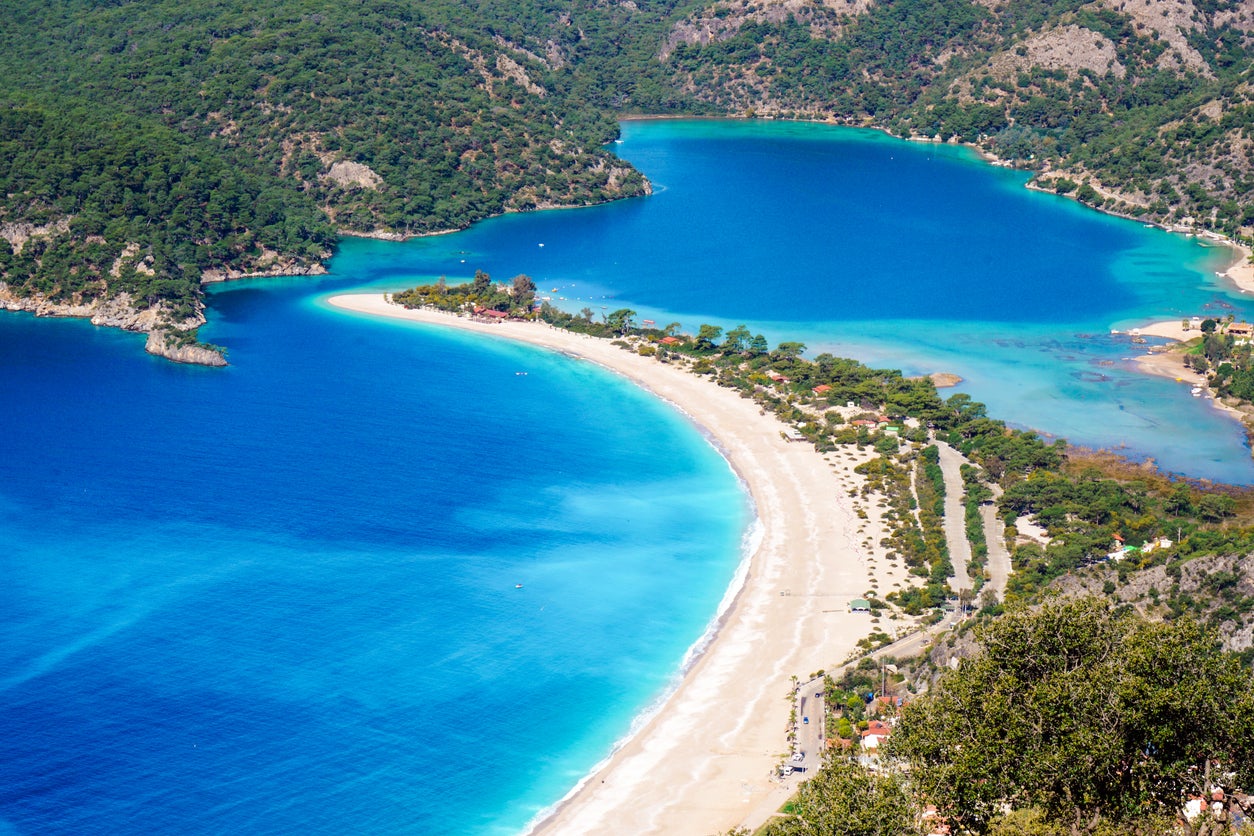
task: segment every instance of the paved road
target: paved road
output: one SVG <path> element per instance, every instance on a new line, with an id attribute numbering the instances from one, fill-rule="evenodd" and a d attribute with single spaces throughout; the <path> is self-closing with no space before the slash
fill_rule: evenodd
<path id="1" fill-rule="evenodd" d="M 794 751 L 804 753 L 803 759 L 799 761 L 791 760 L 786 763 L 795 767 L 802 767 L 804 771 L 801 777 L 810 777 L 822 763 L 822 753 L 825 743 L 825 703 L 822 697 L 823 687 L 823 680 L 819 678 L 801 684 L 798 691 L 797 714 L 797 738 Z"/>
<path id="2" fill-rule="evenodd" d="M 822 691 L 823 679 L 815 679 L 801 685 L 798 691 L 798 732 L 796 749 L 806 752 L 802 762 L 785 761 L 791 765 L 803 765 L 807 770 L 782 779 L 776 778 L 778 785 L 756 808 L 748 813 L 740 825 L 753 832 L 776 814 L 779 808 L 792 796 L 803 781 L 811 778 L 822 762 L 823 731 L 825 727 L 824 702 L 814 696 Z M 870 658 L 878 659 L 888 656 L 910 657 L 919 654 L 937 638 L 948 626 L 942 622 L 909 635 L 871 653 Z M 833 679 L 839 679 L 847 668 L 855 666 L 864 658 L 860 657 L 830 672 Z M 810 724 L 801 723 L 804 716 L 810 716 Z"/>
<path id="3" fill-rule="evenodd" d="M 959 467 L 967 461 L 961 454 L 945 442 L 934 440 L 939 452 L 939 463 L 942 470 L 946 492 L 944 502 L 944 529 L 954 572 L 950 579 L 950 587 L 955 592 L 972 589 L 968 568 L 972 558 L 971 548 L 965 532 L 965 512 L 963 504 L 964 488 Z"/>

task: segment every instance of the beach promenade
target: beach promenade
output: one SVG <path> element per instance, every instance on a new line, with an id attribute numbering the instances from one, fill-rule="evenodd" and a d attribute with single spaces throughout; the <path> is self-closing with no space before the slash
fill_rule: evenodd
<path id="1" fill-rule="evenodd" d="M 628 833 L 714 834 L 737 826 L 781 793 L 772 772 L 789 753 L 786 739 L 794 674 L 803 679 L 844 659 L 872 629 L 895 630 L 892 622 L 873 625 L 868 614 L 850 614 L 847 603 L 875 587 L 880 595 L 908 582 L 903 566 L 889 564 L 878 545 L 885 534 L 874 511 L 861 520 L 851 495 L 863 484 L 853 467 L 874 453 L 848 448 L 824 456 L 809 445 L 784 441 L 784 424 L 735 392 L 679 368 L 614 347 L 611 343 L 534 323 L 483 323 L 432 311 L 409 310 L 390 304 L 382 294 L 335 296 L 329 304 L 358 313 L 400 318 L 520 341 L 596 363 L 626 377 L 675 406 L 712 437 L 751 492 L 762 530 L 759 542 L 741 576 L 743 581 L 714 638 L 661 707 L 560 805 L 538 818 L 534 830 L 547 834 Z"/>

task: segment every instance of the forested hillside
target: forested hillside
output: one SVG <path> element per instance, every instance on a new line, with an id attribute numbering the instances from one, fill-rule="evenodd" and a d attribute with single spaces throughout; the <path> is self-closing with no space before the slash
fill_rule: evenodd
<path id="1" fill-rule="evenodd" d="M 1254 7 L 1234 0 L 1079 0 L 1004 2 L 997 0 L 835 0 L 829 2 L 717 0 L 672 28 L 663 53 L 680 88 L 725 110 L 826 118 L 887 127 L 897 134 L 976 143 L 1000 157 L 1041 172 L 1040 184 L 1106 209 L 1169 224 L 1198 226 L 1247 237 L 1254 231 L 1254 95 L 1249 82 Z"/>
<path id="2" fill-rule="evenodd" d="M 1234 0 L 978 0 L 564 0 L 558 4 L 529 0 L 360 0 L 281 0 L 261 6 L 237 0 L 67 0 L 58 4 L 13 0 L 0 33 L 0 305 L 91 314 L 102 300 L 155 315 L 107 320 L 136 328 L 193 327 L 199 320 L 201 281 L 247 274 L 319 270 L 338 232 L 406 236 L 459 227 L 500 212 L 591 203 L 648 192 L 646 179 L 604 150 L 621 114 L 652 113 L 794 116 L 879 126 L 902 135 L 966 140 L 1039 173 L 1038 184 L 1129 215 L 1249 236 L 1254 219 L 1254 97 L 1248 79 L 1254 10 Z"/>
<path id="3" fill-rule="evenodd" d="M 487 25 L 483 16 L 494 11 L 450 3 L 364 2 L 350 5 L 323 0 L 294 0 L 259 6 L 239 0 L 173 0 L 97 3 L 81 0 L 52 4 L 23 0 L 10 4 L 0 42 L 0 265 L 9 305 L 33 307 L 51 302 L 78 307 L 121 294 L 133 307 L 158 308 L 169 325 L 197 324 L 201 280 L 258 272 L 306 272 L 329 255 L 336 232 L 413 234 L 460 227 L 503 211 L 586 204 L 647 191 L 641 174 L 601 149 L 618 130 L 608 103 L 590 102 L 569 68 L 591 36 L 583 34 L 551 43 L 525 33 L 535 20 Z M 539 46 L 542 56 L 507 40 L 502 31 Z M 551 13 L 544 16 L 550 27 L 570 29 Z"/>

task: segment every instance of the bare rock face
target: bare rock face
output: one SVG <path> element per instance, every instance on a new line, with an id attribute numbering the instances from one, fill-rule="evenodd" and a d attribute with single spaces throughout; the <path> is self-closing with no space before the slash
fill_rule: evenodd
<path id="1" fill-rule="evenodd" d="M 148 353 L 181 363 L 194 364 L 219 367 L 228 365 L 225 359 L 218 351 L 199 345 L 180 345 L 178 340 L 169 332 L 163 329 L 149 332 L 145 348 Z"/>
<path id="2" fill-rule="evenodd" d="M 1188 68 L 1208 77 L 1213 75 L 1201 54 L 1188 43 L 1188 34 L 1200 28 L 1200 14 L 1191 0 L 1101 0 L 1100 5 L 1131 16 L 1139 33 L 1153 32 L 1171 47 L 1159 57 L 1157 64 L 1165 69 Z"/>
<path id="3" fill-rule="evenodd" d="M 136 309 L 129 295 L 124 293 L 109 298 L 77 299 L 66 301 L 54 301 L 38 295 L 20 297 L 14 294 L 5 282 L 0 282 L 0 309 L 29 312 L 39 316 L 74 317 L 89 318 L 92 324 L 132 331 L 149 332 L 163 321 L 165 311 L 158 308 Z M 183 324 L 187 327 L 195 327 L 201 321 L 193 320 Z"/>
<path id="4" fill-rule="evenodd" d="M 37 225 L 26 222 L 21 222 L 0 224 L 0 238 L 8 241 L 15 253 L 21 253 L 27 241 L 35 237 L 48 237 L 68 231 L 72 218 L 67 216 L 45 225 Z"/>
<path id="5" fill-rule="evenodd" d="M 1129 605 L 1149 617 L 1161 616 L 1168 612 L 1168 602 L 1181 594 L 1189 596 L 1193 605 L 1201 607 L 1193 615 L 1201 621 L 1208 622 L 1216 629 L 1224 650 L 1241 653 L 1254 645 L 1254 620 L 1237 605 L 1254 595 L 1254 554 L 1238 555 L 1217 554 L 1198 557 L 1181 564 L 1174 575 L 1161 565 L 1135 571 L 1121 579 L 1116 567 L 1099 567 L 1086 574 L 1070 574 L 1054 581 L 1051 586 L 1066 596 L 1094 595 L 1107 597 L 1114 603 Z"/>
<path id="6" fill-rule="evenodd" d="M 334 163 L 323 177 L 343 187 L 357 187 L 369 190 L 377 190 L 382 183 L 382 178 L 366 164 L 350 161 L 342 160 Z"/>
<path id="7" fill-rule="evenodd" d="M 992 63 L 997 74 L 1004 75 L 1033 66 L 1039 66 L 1049 69 L 1062 69 L 1073 75 L 1081 70 L 1088 70 L 1100 76 L 1109 71 L 1121 79 L 1126 73 L 1126 69 L 1118 60 L 1114 43 L 1101 34 L 1077 25 L 1066 25 L 1033 36 L 1023 43 L 1027 55 L 1019 57 L 1017 53 L 1004 53 L 996 57 Z"/>
<path id="8" fill-rule="evenodd" d="M 544 98 L 548 94 L 545 89 L 532 81 L 521 64 L 504 54 L 498 54 L 496 62 L 496 71 L 506 78 L 513 80 L 530 93 L 540 98 Z"/>
<path id="9" fill-rule="evenodd" d="M 658 55 L 659 60 L 666 61 L 680 44 L 704 46 L 714 42 L 731 39 L 746 22 L 762 22 L 779 23 L 791 17 L 807 22 L 814 37 L 832 37 L 841 31 L 840 17 L 854 17 L 866 13 L 873 4 L 873 0 L 719 0 L 710 6 L 677 23 L 668 34 Z"/>
<path id="10" fill-rule="evenodd" d="M 234 269 L 214 268 L 203 270 L 201 276 L 201 283 L 206 284 L 238 279 L 276 277 L 282 276 L 323 275 L 328 271 L 321 263 L 308 264 L 294 259 L 282 259 L 275 254 L 274 259 L 259 259 L 259 270 L 248 272 Z"/>

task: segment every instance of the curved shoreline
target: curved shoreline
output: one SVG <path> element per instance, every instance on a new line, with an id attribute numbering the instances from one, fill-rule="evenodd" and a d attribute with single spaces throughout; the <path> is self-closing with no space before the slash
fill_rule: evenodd
<path id="1" fill-rule="evenodd" d="M 788 443 L 782 436 L 783 425 L 751 401 L 682 369 L 623 350 L 607 341 L 528 322 L 482 323 L 448 314 L 393 306 L 380 294 L 332 296 L 330 305 L 363 314 L 396 318 L 523 342 L 603 365 L 672 404 L 715 440 L 750 492 L 761 527 L 760 542 L 748 557 L 740 589 L 732 594 L 721 620 L 713 618 L 704 650 L 694 644 L 694 657 L 671 694 L 646 710 L 638 727 L 554 809 L 541 811 L 533 832 L 552 834 L 605 832 L 690 834 L 716 832 L 763 821 L 791 794 L 796 784 L 771 778 L 773 768 L 786 753 L 792 677 L 831 667 L 855 649 L 857 641 L 877 628 L 893 628 L 847 612 L 848 599 L 862 597 L 869 588 L 908 582 L 903 568 L 889 565 L 877 544 L 883 536 L 876 519 L 860 520 L 849 495 L 863 484 L 852 466 L 873 454 L 848 448 L 823 456 L 809 444 Z"/>
<path id="2" fill-rule="evenodd" d="M 1132 359 L 1138 371 L 1155 376 L 1171 379 L 1191 387 L 1202 387 L 1206 392 L 1206 399 L 1213 407 L 1238 423 L 1245 431 L 1248 438 L 1254 439 L 1254 419 L 1247 408 L 1241 408 L 1235 401 L 1225 402 L 1217 397 L 1214 391 L 1210 389 L 1208 377 L 1185 366 L 1184 355 L 1174 348 L 1170 350 L 1145 353 Z M 1151 322 L 1133 330 L 1143 336 L 1152 336 L 1173 341 L 1177 345 L 1202 335 L 1200 331 L 1190 331 L 1183 328 L 1180 320 L 1164 320 Z M 1251 287 L 1254 287 L 1254 267 L 1250 267 Z M 1248 262 L 1243 260 L 1233 267 L 1249 266 Z M 1237 277 L 1228 274 L 1235 282 Z"/>

